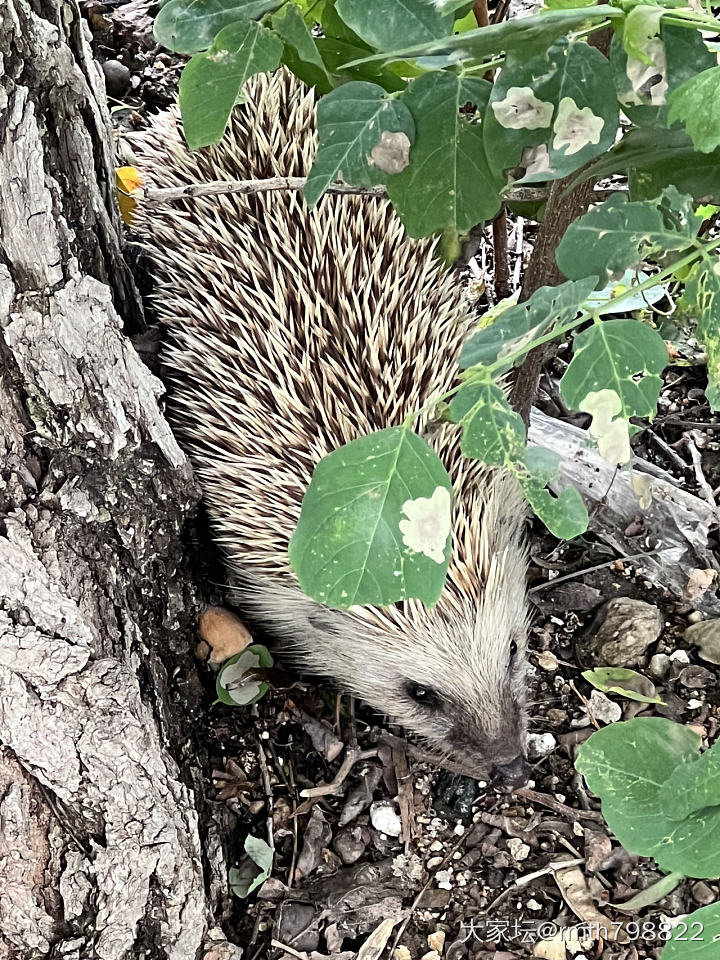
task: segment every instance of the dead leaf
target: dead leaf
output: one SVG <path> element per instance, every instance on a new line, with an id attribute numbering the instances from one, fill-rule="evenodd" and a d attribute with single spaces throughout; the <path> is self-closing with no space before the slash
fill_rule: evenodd
<path id="1" fill-rule="evenodd" d="M 542 960 L 566 960 L 567 955 L 564 938 L 564 931 L 560 930 L 555 936 L 546 940 L 541 940 L 534 944 L 533 951 L 533 956 Z"/>
<path id="2" fill-rule="evenodd" d="M 710 569 L 705 569 L 695 568 L 690 573 L 684 592 L 687 599 L 693 601 L 698 599 L 706 592 L 717 576 L 717 571 Z"/>
<path id="3" fill-rule="evenodd" d="M 225 608 L 210 606 L 198 616 L 198 633 L 201 639 L 209 650 L 209 663 L 214 664 L 220 664 L 246 649 L 252 642 L 252 636 L 240 618 Z M 203 653 L 207 654 L 205 649 L 199 643 L 195 654 L 202 658 Z"/>
<path id="4" fill-rule="evenodd" d="M 386 918 L 378 925 L 358 951 L 357 960 L 378 960 L 386 946 L 393 929 L 402 917 L 400 916 Z"/>
<path id="5" fill-rule="evenodd" d="M 598 910 L 594 903 L 583 872 L 577 866 L 553 871 L 553 875 L 563 898 L 570 908 L 580 920 L 592 925 L 592 928 L 607 932 L 605 939 L 626 942 L 628 936 L 615 928 L 611 921 Z"/>
<path id="6" fill-rule="evenodd" d="M 303 846 L 297 862 L 296 873 L 296 879 L 306 877 L 316 869 L 324 860 L 325 849 L 330 842 L 332 834 L 331 829 L 319 807 L 315 807 L 305 830 Z"/>
<path id="7" fill-rule="evenodd" d="M 404 132 L 391 132 L 386 130 L 382 132 L 379 142 L 371 150 L 368 163 L 387 174 L 396 174 L 401 172 L 409 165 L 410 140 Z"/>
<path id="8" fill-rule="evenodd" d="M 329 762 L 335 761 L 344 748 L 343 742 L 335 735 L 330 727 L 302 710 L 297 709 L 295 713 L 310 738 L 314 749 Z"/>
<path id="9" fill-rule="evenodd" d="M 132 216 L 137 206 L 137 200 L 131 195 L 142 187 L 143 181 L 139 172 L 134 166 L 124 166 L 116 169 L 116 196 L 124 225 L 132 225 Z"/>

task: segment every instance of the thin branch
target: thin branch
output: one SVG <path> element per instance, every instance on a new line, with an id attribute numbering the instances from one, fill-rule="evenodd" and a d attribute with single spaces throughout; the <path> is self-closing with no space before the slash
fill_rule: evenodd
<path id="1" fill-rule="evenodd" d="M 260 193 L 298 191 L 302 190 L 306 182 L 305 177 L 276 177 L 267 179 L 216 181 L 187 184 L 181 187 L 161 188 L 141 188 L 131 193 L 119 190 L 124 195 L 139 199 L 147 205 L 151 206 L 197 198 L 234 194 L 251 195 Z M 358 187 L 340 183 L 333 183 L 328 186 L 326 192 L 333 194 L 366 196 L 380 198 L 388 198 L 385 186 Z M 506 198 L 507 202 L 530 202 L 541 201 L 547 198 L 548 190 L 543 187 L 517 187 L 508 192 Z M 619 191 L 615 190 L 595 190 L 595 196 L 598 201 Z"/>

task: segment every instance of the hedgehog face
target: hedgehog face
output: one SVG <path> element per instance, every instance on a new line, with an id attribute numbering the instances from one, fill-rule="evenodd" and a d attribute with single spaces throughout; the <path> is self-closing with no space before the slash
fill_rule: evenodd
<path id="1" fill-rule="evenodd" d="M 449 761 L 468 775 L 511 787 L 523 785 L 528 778 L 525 757 L 526 623 L 523 603 L 503 607 L 490 592 L 475 605 L 453 606 L 452 617 L 447 609 L 431 610 L 409 603 L 399 616 L 396 608 L 380 613 L 381 619 L 375 623 L 364 614 L 325 611 L 311 620 L 315 636 L 309 647 L 303 641 L 300 656 L 305 666 L 317 672 L 331 673 L 341 685 L 402 726 L 413 739 L 420 739 L 442 764 Z"/>

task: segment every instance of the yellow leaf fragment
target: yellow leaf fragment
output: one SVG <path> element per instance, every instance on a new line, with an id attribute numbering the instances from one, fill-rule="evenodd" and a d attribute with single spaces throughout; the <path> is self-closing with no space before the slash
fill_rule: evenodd
<path id="1" fill-rule="evenodd" d="M 134 166 L 124 166 L 116 169 L 116 194 L 123 222 L 127 225 L 132 225 L 132 216 L 137 206 L 137 200 L 131 195 L 142 187 L 143 181 L 139 172 Z"/>

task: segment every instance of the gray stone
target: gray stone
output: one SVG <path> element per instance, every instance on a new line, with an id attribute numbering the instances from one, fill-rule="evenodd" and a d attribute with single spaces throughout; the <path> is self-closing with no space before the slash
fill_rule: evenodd
<path id="1" fill-rule="evenodd" d="M 588 653 L 595 664 L 606 666 L 635 666 L 646 649 L 658 639 L 664 624 L 662 616 L 656 607 L 643 601 L 629 598 L 616 598 L 609 601 L 600 613 L 600 624 L 588 647 Z"/>

